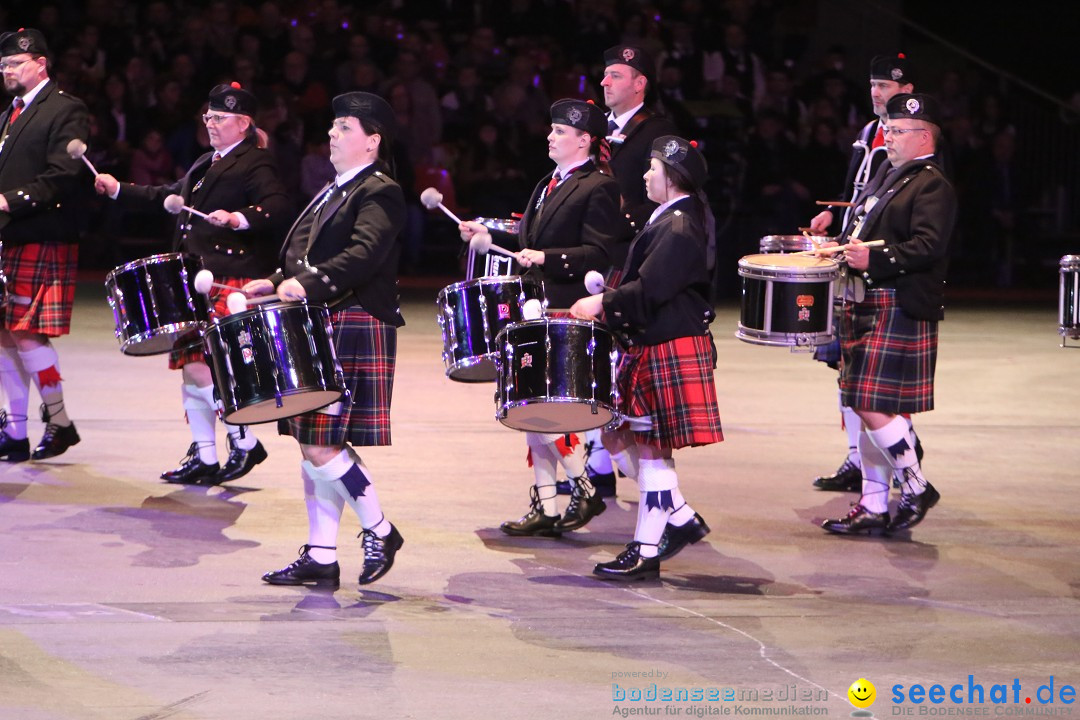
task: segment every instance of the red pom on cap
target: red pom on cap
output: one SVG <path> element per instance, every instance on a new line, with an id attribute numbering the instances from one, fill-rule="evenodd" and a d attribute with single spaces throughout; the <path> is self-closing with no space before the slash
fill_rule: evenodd
<path id="1" fill-rule="evenodd" d="M 903 53 L 898 53 L 898 58 L 901 59 L 906 59 L 906 55 Z"/>
<path id="2" fill-rule="evenodd" d="M 590 105 L 595 105 L 595 102 L 591 99 L 587 100 L 586 99 L 586 103 Z"/>
<path id="3" fill-rule="evenodd" d="M 693 140 L 692 139 L 689 143 L 690 146 L 696 149 L 698 146 L 698 145 L 697 141 Z"/>
<path id="4" fill-rule="evenodd" d="M 238 90 L 243 88 L 239 82 L 234 81 L 230 83 L 231 87 Z"/>
<path id="5" fill-rule="evenodd" d="M 19 27 L 18 32 L 25 32 L 25 28 L 20 28 Z"/>

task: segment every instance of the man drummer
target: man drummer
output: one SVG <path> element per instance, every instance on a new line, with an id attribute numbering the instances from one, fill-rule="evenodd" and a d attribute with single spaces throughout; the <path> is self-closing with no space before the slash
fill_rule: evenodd
<path id="1" fill-rule="evenodd" d="M 914 69 L 904 54 L 874 56 L 870 68 L 870 97 L 875 117 L 861 130 L 853 144 L 847 176 L 841 193 L 843 200 L 850 202 L 858 195 L 886 160 L 886 150 L 883 131 L 887 102 L 897 94 L 914 92 Z M 857 443 L 861 422 L 854 410 L 840 402 L 842 423 L 848 438 L 848 454 L 834 474 L 815 478 L 813 485 L 821 490 L 854 492 L 860 489 L 862 481 L 860 456 Z M 828 206 L 811 220 L 810 227 L 814 234 L 826 234 L 835 221 L 835 214 Z M 836 369 L 839 359 L 839 342 L 836 341 L 815 350 L 814 357 Z M 913 427 L 911 433 L 921 461 L 922 448 Z M 851 216 L 851 207 L 843 213 L 842 228 Z"/>
<path id="2" fill-rule="evenodd" d="M 941 138 L 940 113 L 936 100 L 928 95 L 901 93 L 889 99 L 884 126 L 888 163 L 882 166 L 855 200 L 855 211 L 837 240 L 846 246 L 845 255 L 851 272 L 839 331 L 843 355 L 840 382 L 843 404 L 854 409 L 862 423 L 857 445 L 862 459 L 862 496 L 845 517 L 823 521 L 822 528 L 836 534 L 897 531 L 914 527 L 939 500 L 939 492 L 924 478 L 905 414 L 932 411 L 939 322 L 944 316 L 944 291 L 949 245 L 957 213 L 956 193 L 933 158 Z M 901 488 L 900 502 L 892 518 L 887 507 L 891 480 Z M 884 247 L 866 248 L 863 241 L 884 239 Z"/>
<path id="3" fill-rule="evenodd" d="M 57 352 L 49 338 L 68 334 L 74 297 L 78 250 L 77 213 L 71 210 L 83 166 L 65 151 L 72 140 L 86 141 L 89 130 L 88 110 L 82 101 L 58 89 L 48 75 L 48 49 L 43 34 L 34 28 L 0 34 L 0 68 L 5 89 L 14 99 L 0 116 L 0 231 L 3 241 L 2 271 L 7 281 L 5 302 L 0 303 L 0 385 L 7 400 L 7 409 L 0 412 L 0 460 L 15 463 L 58 456 L 81 440 L 66 412 Z M 47 425 L 40 441 L 31 454 L 27 430 L 30 383 L 35 384 L 42 399 L 42 416 Z"/>
<path id="4" fill-rule="evenodd" d="M 255 126 L 256 98 L 237 83 L 219 85 L 210 90 L 207 112 L 203 116 L 213 151 L 198 158 L 184 177 L 171 185 L 143 186 L 119 182 L 110 174 L 97 175 L 95 190 L 118 201 L 122 208 L 162 208 L 166 197 L 179 194 L 184 205 L 207 215 L 204 220 L 185 209 L 179 212 L 172 248 L 199 256 L 219 285 L 239 288 L 251 279 L 268 275 L 275 268 L 276 254 L 284 236 L 292 206 L 281 180 L 272 154 L 266 149 Z M 170 355 L 169 367 L 182 370 L 182 401 L 192 438 L 188 453 L 179 466 L 160 475 L 169 483 L 215 485 L 240 478 L 266 459 L 267 453 L 248 426 L 226 425 L 229 455 L 223 466 L 218 461 L 215 430 L 218 407 L 211 372 L 204 355 L 200 336 L 194 335 L 181 338 Z M 211 293 L 215 313 L 224 316 L 229 289 L 214 287 Z"/>
<path id="5" fill-rule="evenodd" d="M 548 154 L 557 167 L 535 187 L 516 236 L 495 229 L 490 233 L 494 243 L 517 250 L 518 262 L 531 273 L 542 277 L 550 314 L 563 314 L 576 300 L 588 294 L 583 281 L 588 270 L 604 271 L 610 263 L 610 250 L 626 223 L 620 223 L 618 183 L 597 164 L 605 152 L 606 119 L 602 110 L 590 102 L 564 98 L 551 105 L 551 131 L 548 136 Z M 500 527 L 506 534 L 518 536 L 554 536 L 580 528 L 607 508 L 587 474 L 577 436 L 526 432 L 534 480 L 529 511 L 518 520 L 504 522 Z M 572 485 L 570 501 L 564 513 L 559 514 L 556 499 L 556 464 L 562 465 Z M 478 239 L 488 230 L 477 222 L 465 222 L 459 227 L 463 241 Z"/>
<path id="6" fill-rule="evenodd" d="M 346 379 L 347 397 L 327 408 L 283 421 L 281 431 L 298 439 L 302 455 L 301 470 L 309 527 L 308 542 L 301 547 L 300 558 L 281 570 L 266 573 L 262 579 L 269 584 L 337 587 L 341 581 L 337 555 L 337 534 L 345 503 L 360 519 L 363 562 L 358 581 L 361 586 L 378 580 L 390 570 L 404 538 L 383 514 L 373 483 L 373 475 L 354 448 L 391 444 L 390 408 L 395 368 L 397 328 L 405 325 L 398 305 L 397 276 L 402 244 L 399 235 L 405 223 L 406 209 L 402 188 L 388 175 L 396 124 L 392 109 L 381 97 L 365 92 L 349 92 L 332 99 L 334 120 L 329 131 L 330 158 L 337 176 L 303 211 L 290 230 L 279 256 L 280 267 L 267 279 L 253 280 L 243 288 L 250 295 L 276 294 L 281 301 L 305 300 L 329 306 L 337 356 Z"/>

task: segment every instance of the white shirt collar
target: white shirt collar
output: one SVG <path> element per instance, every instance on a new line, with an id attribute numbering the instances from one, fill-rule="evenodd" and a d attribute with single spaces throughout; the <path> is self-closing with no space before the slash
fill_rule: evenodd
<path id="1" fill-rule="evenodd" d="M 675 203 L 689 196 L 685 194 L 681 194 L 676 197 L 669 200 L 657 207 L 652 213 L 646 225 L 650 224 L 661 214 L 668 208 Z"/>
<path id="2" fill-rule="evenodd" d="M 367 163 L 346 171 L 336 176 L 335 183 L 339 188 L 351 180 L 362 171 L 374 163 Z"/>
<path id="3" fill-rule="evenodd" d="M 630 110 L 618 116 L 609 115 L 609 120 L 614 120 L 617 126 L 616 134 L 621 134 L 625 126 L 633 115 L 645 105 L 641 103 Z"/>
<path id="4" fill-rule="evenodd" d="M 49 81 L 49 78 L 46 78 L 36 86 L 21 97 L 23 102 L 23 110 L 25 110 L 36 97 Z"/>
<path id="5" fill-rule="evenodd" d="M 556 170 L 559 174 L 560 178 L 560 183 L 565 180 L 568 174 L 577 168 L 582 166 L 590 160 L 587 156 L 586 158 L 578 162 L 565 166 L 557 166 Z"/>
<path id="6" fill-rule="evenodd" d="M 219 155 L 219 157 L 223 158 L 243 141 L 244 137 L 242 139 L 232 144 L 221 150 L 215 150 L 215 153 Z"/>

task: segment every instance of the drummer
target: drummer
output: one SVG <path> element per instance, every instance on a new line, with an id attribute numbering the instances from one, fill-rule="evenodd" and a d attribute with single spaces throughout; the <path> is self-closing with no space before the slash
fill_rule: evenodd
<path id="1" fill-rule="evenodd" d="M 178 214 L 172 249 L 199 256 L 218 284 L 239 287 L 252 278 L 268 275 L 274 267 L 276 251 L 284 236 L 291 207 L 274 160 L 254 123 L 256 97 L 236 83 L 219 85 L 210 90 L 207 113 L 202 116 L 213 149 L 196 160 L 184 177 L 171 185 L 141 186 L 120 182 L 108 173 L 97 175 L 95 190 L 116 200 L 124 208 L 162 208 L 166 196 L 179 195 L 185 205 L 208 215 L 203 219 L 183 210 Z M 229 455 L 223 466 L 218 461 L 215 430 L 218 407 L 212 376 L 198 335 L 181 338 L 170 355 L 169 368 L 182 370 L 182 401 L 192 438 L 188 452 L 177 468 L 162 473 L 161 478 L 171 483 L 213 485 L 240 478 L 266 459 L 267 453 L 250 428 L 227 424 Z M 216 314 L 225 315 L 227 290 L 215 287 L 210 295 Z"/>
<path id="2" fill-rule="evenodd" d="M 649 168 L 644 176 L 649 199 L 660 204 L 631 244 L 618 288 L 578 300 L 570 309 L 574 318 L 595 319 L 603 312 L 609 326 L 628 348 L 618 367 L 617 383 L 627 423 L 603 435 L 604 444 L 620 466 L 637 467 L 640 502 L 634 538 L 613 561 L 597 564 L 593 573 L 608 580 L 632 580 L 658 577 L 661 561 L 705 537 L 710 528 L 688 504 L 680 491 L 672 450 L 723 441 L 713 373 L 717 357 L 709 326 L 715 316 L 708 298 L 710 280 L 706 262 L 709 207 L 701 190 L 707 178 L 707 165 L 695 145 L 678 136 L 662 136 L 653 142 Z"/>
<path id="3" fill-rule="evenodd" d="M 302 455 L 301 470 L 309 527 L 308 542 L 301 547 L 300 558 L 281 570 L 266 573 L 262 579 L 269 584 L 338 587 L 340 579 L 336 540 L 345 503 L 360 518 L 363 559 L 359 585 L 375 582 L 390 570 L 404 538 L 383 514 L 370 471 L 353 447 L 391 444 L 390 408 L 395 368 L 397 328 L 405 324 L 398 305 L 397 276 L 402 244 L 399 235 L 405 223 L 406 209 L 402 188 L 388 175 L 396 126 L 393 110 L 382 98 L 367 92 L 350 92 L 333 98 L 334 120 L 329 131 L 330 159 L 338 175 L 303 211 L 289 232 L 279 257 L 280 267 L 269 278 L 251 281 L 243 290 L 253 296 L 276 294 L 281 301 L 305 300 L 330 307 L 335 346 L 349 392 L 343 402 L 281 422 L 281 431 L 298 439 Z"/>
<path id="4" fill-rule="evenodd" d="M 549 315 L 566 315 L 565 310 L 585 294 L 584 277 L 589 270 L 604 271 L 609 264 L 609 253 L 624 225 L 619 216 L 619 187 L 600 157 L 607 154 L 606 141 L 607 122 L 603 111 L 592 103 L 574 99 L 560 99 L 551 106 L 551 132 L 547 135 L 548 155 L 557 166 L 539 182 L 531 195 L 516 236 L 499 230 L 489 232 L 493 242 L 505 248 L 518 250 L 517 261 L 530 273 L 542 279 L 549 308 Z M 526 438 L 534 479 L 529 510 L 521 519 L 504 522 L 500 528 L 510 536 L 558 536 L 563 532 L 581 528 L 606 507 L 589 478 L 585 468 L 583 450 L 576 435 L 527 433 Z M 573 486 L 566 510 L 560 515 L 556 499 L 556 464 L 561 464 Z M 470 221 L 460 224 L 461 238 L 478 247 L 489 231 L 479 223 Z"/>

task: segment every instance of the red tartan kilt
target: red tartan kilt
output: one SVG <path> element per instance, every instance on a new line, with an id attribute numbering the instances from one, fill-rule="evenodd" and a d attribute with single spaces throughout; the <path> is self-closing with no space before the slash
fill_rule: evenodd
<path id="1" fill-rule="evenodd" d="M 617 376 L 623 413 L 632 416 L 651 415 L 653 424 L 648 431 L 634 431 L 638 442 L 664 448 L 677 448 L 722 442 L 723 437 L 713 374 L 716 356 L 711 334 L 681 338 L 651 346 L 631 347 L 620 359 Z"/>
<path id="2" fill-rule="evenodd" d="M 3 304 L 0 314 L 3 330 L 29 332 L 54 337 L 69 333 L 75 290 L 78 249 L 76 244 L 56 243 L 32 243 L 23 245 L 11 245 L 3 248 L 3 270 L 7 280 L 7 303 Z"/>
<path id="3" fill-rule="evenodd" d="M 279 422 L 279 433 L 295 437 L 301 444 L 340 447 L 347 442 L 354 446 L 391 445 L 390 411 L 396 359 L 397 328 L 375 318 L 357 305 L 331 314 L 336 353 L 350 394 L 351 404 L 347 399 L 339 405 L 340 413 L 330 414 L 324 410 L 307 413 Z"/>
<path id="4" fill-rule="evenodd" d="M 905 314 L 897 305 L 894 290 L 878 290 L 866 293 L 864 301 L 846 304 L 840 326 L 842 365 L 840 382 L 843 404 L 854 409 L 894 414 L 916 413 L 932 410 L 934 406 L 934 379 L 938 342 L 938 322 L 915 319 Z"/>
<path id="5" fill-rule="evenodd" d="M 180 337 L 169 354 L 169 369 L 179 369 L 191 362 L 207 362 L 204 350 L 203 339 L 200 333 L 193 332 Z M 211 302 L 211 317 L 224 317 L 230 314 L 227 307 L 227 296 L 234 291 L 213 287 L 209 295 Z M 214 278 L 214 282 L 238 289 L 254 279 L 251 278 L 227 276 Z"/>

